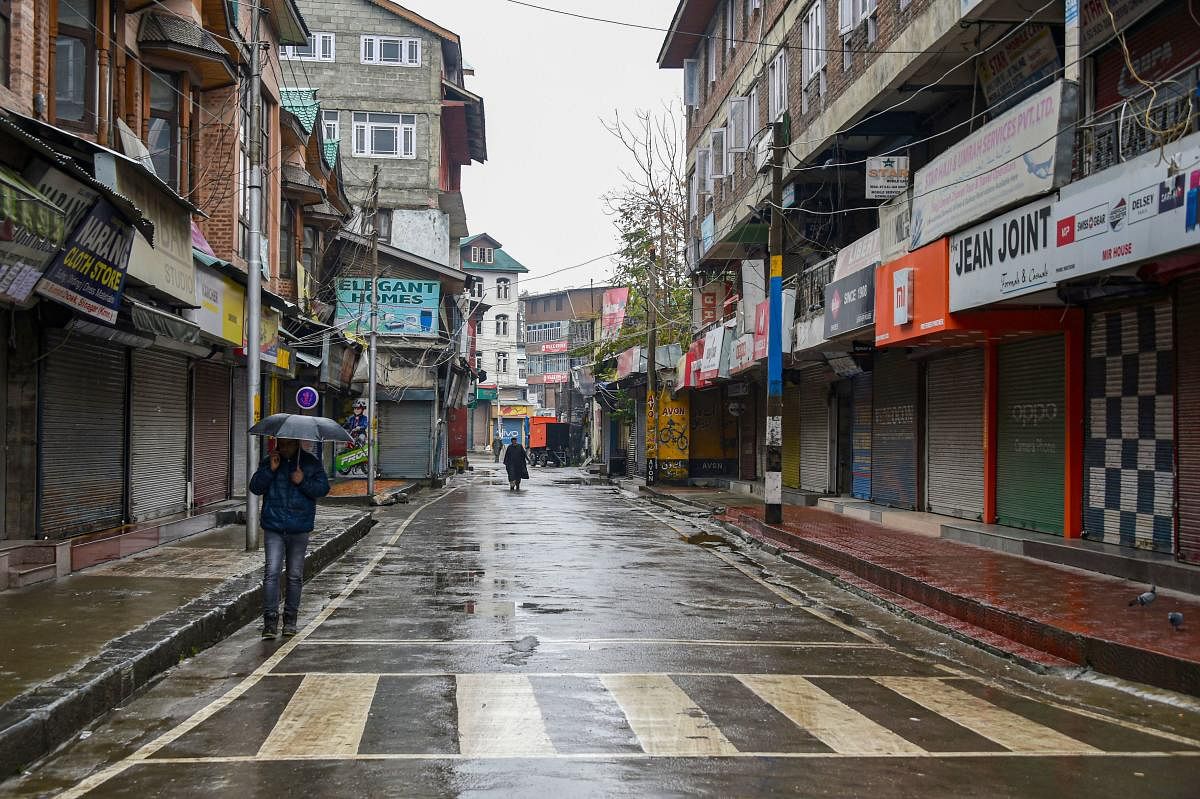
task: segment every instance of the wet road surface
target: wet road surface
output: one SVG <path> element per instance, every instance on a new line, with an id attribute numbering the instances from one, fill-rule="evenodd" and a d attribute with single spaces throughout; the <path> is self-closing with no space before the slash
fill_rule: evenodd
<path id="1" fill-rule="evenodd" d="M 1200 714 L 1188 702 L 1165 703 L 1080 680 L 1034 675 L 886 613 L 762 553 L 739 551 L 707 522 L 675 516 L 609 488 L 576 484 L 565 472 L 541 471 L 516 495 L 481 469 L 473 477 L 382 514 L 374 533 L 306 588 L 302 633 L 290 641 L 260 642 L 255 625 L 188 662 L 63 751 L 0 790 L 15 795 L 120 796 L 637 796 L 1104 797 L 1195 797 L 1200 794 Z"/>

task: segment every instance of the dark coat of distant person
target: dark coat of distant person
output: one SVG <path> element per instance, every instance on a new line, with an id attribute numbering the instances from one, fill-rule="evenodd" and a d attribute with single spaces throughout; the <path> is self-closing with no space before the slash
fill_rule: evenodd
<path id="1" fill-rule="evenodd" d="M 510 482 L 518 480 L 530 479 L 527 467 L 528 459 L 526 449 L 519 443 L 515 441 L 505 451 L 503 462 Z"/>

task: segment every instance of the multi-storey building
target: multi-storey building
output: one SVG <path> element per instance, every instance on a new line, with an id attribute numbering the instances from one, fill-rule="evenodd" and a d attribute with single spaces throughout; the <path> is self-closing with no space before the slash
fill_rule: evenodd
<path id="1" fill-rule="evenodd" d="M 601 316 L 604 293 L 610 286 L 595 286 L 522 296 L 529 391 L 532 403 L 565 421 L 580 422 L 586 410 L 573 370 L 591 361 L 591 353 L 587 346 L 595 340 L 595 320 Z M 588 350 L 587 356 L 571 354 Z"/>
<path id="2" fill-rule="evenodd" d="M 776 213 L 784 224 L 783 273 L 792 295 L 783 422 L 783 482 L 796 502 L 837 494 L 886 505 L 1200 558 L 1196 421 L 1176 410 L 1197 402 L 1190 320 L 1197 316 L 1200 247 L 1197 115 L 1194 47 L 1182 42 L 1196 32 L 1185 2 L 1084 3 L 1066 20 L 1061 6 L 1022 7 L 1010 0 L 863 2 L 852 0 L 681 0 L 659 54 L 660 67 L 682 69 L 686 105 L 691 237 L 689 252 L 697 286 L 697 341 L 683 366 L 694 421 L 737 409 L 738 450 L 723 452 L 726 479 L 761 490 L 764 386 L 760 341 L 768 223 Z M 777 157 L 784 177 L 782 204 L 771 203 L 771 164 Z M 781 125 L 782 149 L 772 146 L 775 124 Z M 692 456 L 701 471 L 716 462 Z"/>
<path id="3" fill-rule="evenodd" d="M 298 0 L 311 28 L 306 44 L 282 51 L 284 82 L 290 87 L 316 89 L 321 103 L 321 123 L 327 140 L 337 142 L 345 167 L 349 194 L 360 210 L 371 204 L 370 187 L 374 168 L 379 170 L 377 227 L 382 242 L 443 265 L 458 267 L 458 241 L 469 234 L 460 183 L 461 168 L 487 158 L 483 99 L 466 89 L 465 78 L 473 73 L 464 63 L 459 35 L 389 0 Z"/>
<path id="4" fill-rule="evenodd" d="M 520 311 L 520 277 L 529 270 L 504 250 L 501 243 L 485 232 L 460 241 L 460 253 L 463 270 L 476 278 L 469 292 L 470 300 L 489 305 L 476 332 L 475 368 L 487 374 L 487 380 L 479 384 L 476 396 L 476 405 L 471 421 L 470 441 L 475 448 L 488 449 L 494 436 L 502 432 L 504 418 L 513 419 L 510 425 L 520 425 L 526 414 L 505 410 L 515 408 L 524 410 L 529 401 L 526 374 L 526 359 Z"/>

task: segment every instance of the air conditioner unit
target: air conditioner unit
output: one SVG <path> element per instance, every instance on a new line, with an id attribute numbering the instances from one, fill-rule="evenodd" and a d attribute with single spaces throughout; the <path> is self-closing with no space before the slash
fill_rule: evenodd
<path id="1" fill-rule="evenodd" d="M 770 168 L 772 159 L 772 141 L 771 130 L 769 127 L 767 132 L 760 136 L 754 148 L 755 154 L 755 165 L 758 173 L 766 172 Z"/>

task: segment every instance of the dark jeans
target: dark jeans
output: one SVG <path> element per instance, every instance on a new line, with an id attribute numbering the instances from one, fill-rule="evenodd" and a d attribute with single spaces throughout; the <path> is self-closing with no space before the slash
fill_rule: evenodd
<path id="1" fill-rule="evenodd" d="M 286 578 L 287 584 L 284 611 L 284 621 L 294 623 L 297 618 L 302 588 L 305 555 L 309 534 L 285 534 L 264 529 L 265 563 L 263 592 L 264 602 L 264 619 L 277 620 L 280 594 L 280 575 L 286 560 Z"/>

